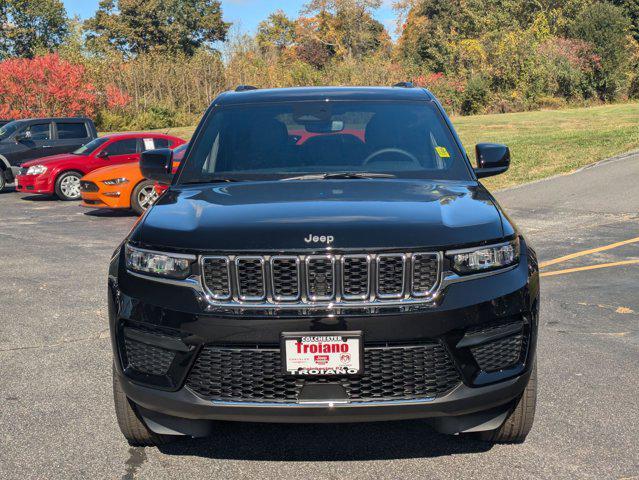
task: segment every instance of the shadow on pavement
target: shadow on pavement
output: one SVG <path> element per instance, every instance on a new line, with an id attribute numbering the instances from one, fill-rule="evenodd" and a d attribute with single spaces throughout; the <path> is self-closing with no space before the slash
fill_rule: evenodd
<path id="1" fill-rule="evenodd" d="M 485 452 L 492 448 L 492 444 L 476 440 L 466 436 L 453 436 L 437 434 L 423 421 L 407 421 L 360 424 L 259 424 L 223 422 L 216 425 L 217 430 L 213 437 L 198 439 L 185 439 L 158 448 L 162 453 L 170 455 L 193 456 L 221 459 L 276 461 L 352 461 L 439 457 L 457 454 Z"/>
<path id="2" fill-rule="evenodd" d="M 62 202 L 56 196 L 50 195 L 39 194 L 35 194 L 33 195 L 29 195 L 21 197 L 21 201 L 22 200 L 37 202 L 47 201 L 52 202 Z"/>
<path id="3" fill-rule="evenodd" d="M 123 209 L 88 209 L 83 215 L 95 217 L 117 218 L 122 217 L 137 217 L 137 214 L 131 210 Z"/>

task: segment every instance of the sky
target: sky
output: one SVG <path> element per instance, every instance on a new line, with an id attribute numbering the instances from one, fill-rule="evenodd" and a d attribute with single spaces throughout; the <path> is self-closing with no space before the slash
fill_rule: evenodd
<path id="1" fill-rule="evenodd" d="M 234 27 L 245 33 L 254 33 L 259 23 L 275 10 L 282 9 L 291 17 L 296 17 L 307 0 L 280 0 L 276 1 L 258 0 L 222 0 L 222 10 L 225 21 L 232 22 Z M 99 0 L 63 0 L 70 17 L 77 15 L 84 19 L 92 16 L 97 8 Z M 377 20 L 384 24 L 391 35 L 394 36 L 396 14 L 392 9 L 392 0 L 383 1 L 383 6 L 374 13 Z"/>

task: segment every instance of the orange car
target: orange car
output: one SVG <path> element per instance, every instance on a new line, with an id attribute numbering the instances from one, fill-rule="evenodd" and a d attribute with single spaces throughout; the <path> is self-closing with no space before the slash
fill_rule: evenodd
<path id="1" fill-rule="evenodd" d="M 131 209 L 140 214 L 153 204 L 158 197 L 154 187 L 154 182 L 143 177 L 138 162 L 134 162 L 101 168 L 90 173 L 83 177 L 80 182 L 80 187 L 82 199 L 82 206 L 93 208 L 124 209 Z M 185 145 L 181 145 L 175 149 L 175 160 L 181 159 L 178 154 L 185 149 Z"/>

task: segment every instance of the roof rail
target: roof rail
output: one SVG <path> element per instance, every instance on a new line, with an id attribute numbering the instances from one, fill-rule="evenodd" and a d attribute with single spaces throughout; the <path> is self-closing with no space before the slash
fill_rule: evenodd
<path id="1" fill-rule="evenodd" d="M 414 88 L 414 84 L 411 82 L 406 81 L 402 82 L 399 82 L 392 85 L 392 87 L 409 88 Z"/>
<path id="2" fill-rule="evenodd" d="M 250 85 L 240 85 L 235 88 L 235 92 L 240 92 L 253 90 L 257 90 L 258 88 L 254 86 Z"/>

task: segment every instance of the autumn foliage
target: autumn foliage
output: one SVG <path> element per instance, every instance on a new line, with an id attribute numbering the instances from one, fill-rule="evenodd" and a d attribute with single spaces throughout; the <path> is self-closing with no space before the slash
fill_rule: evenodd
<path id="1" fill-rule="evenodd" d="M 80 115 L 93 116 L 102 105 L 112 108 L 125 106 L 130 98 L 113 85 L 108 85 L 105 92 L 99 92 L 89 79 L 85 67 L 62 59 L 56 54 L 48 54 L 31 59 L 21 58 L 8 59 L 0 62 L 0 118 L 21 118 L 45 116 L 76 116 Z"/>

